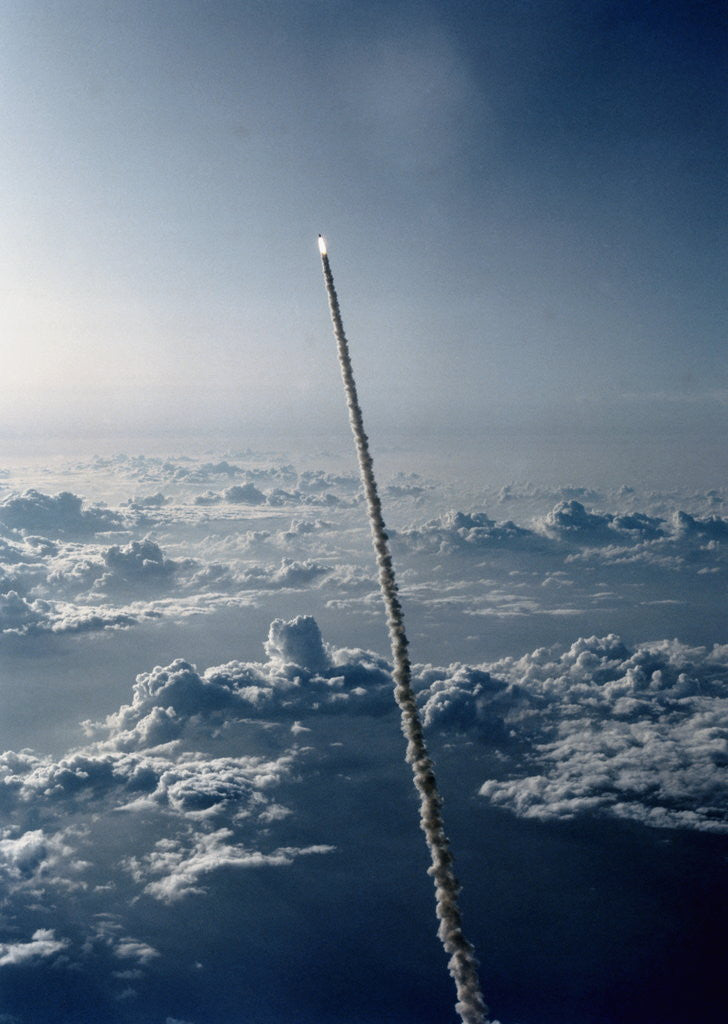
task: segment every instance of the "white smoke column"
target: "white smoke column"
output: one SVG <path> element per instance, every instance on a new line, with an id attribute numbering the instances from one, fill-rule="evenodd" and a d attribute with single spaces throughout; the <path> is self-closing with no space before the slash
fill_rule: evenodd
<path id="1" fill-rule="evenodd" d="M 361 474 L 366 496 L 373 542 L 379 571 L 379 582 L 386 609 L 394 666 L 395 697 L 401 712 L 402 730 L 407 741 L 406 758 L 412 769 L 414 783 L 420 798 L 420 826 L 425 834 L 431 857 L 430 873 L 435 883 L 439 938 L 450 957 L 448 967 L 455 982 L 458 1000 L 456 1008 L 464 1024 L 487 1024 L 487 1010 L 480 989 L 474 950 L 463 934 L 457 898 L 460 888 L 453 871 L 453 861 L 442 819 L 442 803 L 425 741 L 411 681 L 411 669 L 402 611 L 366 433 L 357 394 L 348 347 L 324 239 L 319 235 L 319 245 L 335 338 Z"/>

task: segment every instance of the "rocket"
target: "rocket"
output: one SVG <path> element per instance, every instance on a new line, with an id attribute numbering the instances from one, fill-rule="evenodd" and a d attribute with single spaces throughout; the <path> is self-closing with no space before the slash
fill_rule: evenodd
<path id="1" fill-rule="evenodd" d="M 431 859 L 429 873 L 433 876 L 440 940 L 449 957 L 448 968 L 456 986 L 458 1000 L 455 1006 L 463 1024 L 488 1024 L 487 1011 L 480 988 L 474 950 L 463 934 L 457 898 L 460 888 L 454 873 L 452 858 L 442 819 L 442 803 L 425 739 L 411 680 L 411 667 L 404 621 L 374 469 L 356 388 L 348 346 L 324 237 L 319 233 L 318 244 L 348 409 L 366 501 L 382 596 L 385 607 L 394 666 L 393 677 L 395 699 L 400 709 L 402 729 L 407 741 L 406 759 L 412 770 L 413 782 L 420 799 L 420 827 L 424 832 Z"/>

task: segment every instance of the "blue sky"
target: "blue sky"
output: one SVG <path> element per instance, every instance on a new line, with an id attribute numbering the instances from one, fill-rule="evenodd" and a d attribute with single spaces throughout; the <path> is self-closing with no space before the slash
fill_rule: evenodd
<path id="1" fill-rule="evenodd" d="M 725 425 L 726 382 L 720 347 L 725 334 L 725 24 L 718 4 L 524 3 L 30 3 L 3 10 L 3 262 L 7 293 L 7 397 L 3 431 L 96 436 L 135 432 L 336 431 L 341 409 L 315 249 L 317 231 L 328 234 L 360 381 L 377 426 L 462 440 L 504 431 L 660 436 L 670 432 L 687 458 Z"/>

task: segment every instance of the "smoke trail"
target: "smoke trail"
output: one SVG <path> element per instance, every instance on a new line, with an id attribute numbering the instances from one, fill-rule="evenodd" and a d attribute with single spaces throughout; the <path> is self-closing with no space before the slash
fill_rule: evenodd
<path id="1" fill-rule="evenodd" d="M 449 957 L 448 969 L 455 982 L 458 1000 L 456 1008 L 464 1024 L 487 1024 L 487 1009 L 481 993 L 474 950 L 463 934 L 457 898 L 460 888 L 454 874 L 453 861 L 442 818 L 442 803 L 425 741 L 411 681 L 411 669 L 403 617 L 367 436 L 365 432 L 350 357 L 325 243 L 319 235 L 319 248 L 341 370 L 362 479 L 366 495 L 372 536 L 379 572 L 379 583 L 386 610 L 394 665 L 395 697 L 401 712 L 402 730 L 407 741 L 406 759 L 412 769 L 414 783 L 420 798 L 420 826 L 425 834 L 431 858 L 429 872 L 434 879 L 439 937 Z"/>

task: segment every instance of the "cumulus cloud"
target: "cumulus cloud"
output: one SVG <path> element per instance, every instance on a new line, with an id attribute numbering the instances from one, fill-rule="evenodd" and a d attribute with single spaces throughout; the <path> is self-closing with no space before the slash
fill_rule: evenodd
<path id="1" fill-rule="evenodd" d="M 156 493 L 144 496 L 137 496 L 129 502 L 129 507 L 134 510 L 138 510 L 157 509 L 162 507 L 171 500 L 161 492 Z"/>
<path id="2" fill-rule="evenodd" d="M 485 781 L 479 792 L 491 802 L 528 818 L 569 818 L 583 813 L 604 814 L 636 820 L 651 826 L 728 832 L 728 784 L 725 771 L 728 758 L 728 663 L 723 648 L 692 648 L 669 640 L 629 649 L 617 636 L 582 638 L 566 649 L 539 649 L 519 659 L 509 658 L 475 671 L 460 666 L 430 683 L 423 696 L 427 724 L 471 732 L 496 745 L 506 757 L 511 772 Z"/>
<path id="3" fill-rule="evenodd" d="M 268 662 L 232 663 L 200 672 L 181 659 L 137 676 L 131 700 L 98 724 L 86 723 L 92 742 L 59 758 L 23 751 L 0 754 L 0 803 L 8 826 L 0 838 L 0 875 L 6 892 L 13 895 L 59 893 L 79 887 L 91 892 L 98 869 L 95 835 L 99 828 L 107 836 L 119 833 L 119 815 L 142 816 L 145 825 L 129 850 L 129 832 L 122 827 L 119 838 L 128 844 L 122 862 L 129 876 L 147 896 L 169 903 L 207 890 L 209 876 L 219 868 L 282 867 L 301 856 L 330 852 L 327 843 L 290 844 L 271 841 L 270 831 L 280 828 L 293 812 L 276 796 L 282 785 L 295 781 L 308 754 L 294 739 L 311 731 L 300 723 L 300 715 L 340 710 L 341 705 L 366 712 L 389 701 L 390 676 L 385 662 L 363 652 L 329 650 L 313 618 L 273 621 L 266 645 Z M 278 752 L 268 756 L 215 753 L 182 749 L 185 738 L 208 747 L 228 735 L 227 726 L 258 719 L 267 727 L 271 712 L 281 712 L 287 725 Z M 117 938 L 120 925 L 108 926 L 103 934 L 112 937 L 115 957 L 144 965 L 156 957 L 156 950 L 142 938 Z M 30 955 L 8 949 L 7 956 Z"/>
<path id="4" fill-rule="evenodd" d="M 195 464 L 194 460 L 165 460 L 141 456 L 134 460 L 133 467 L 139 479 L 165 479 L 176 482 L 192 482 L 197 483 L 219 478 L 240 476 L 244 472 L 241 467 L 224 459 L 214 462 L 209 461 Z"/>
<path id="5" fill-rule="evenodd" d="M 104 564 L 120 578 L 125 579 L 151 576 L 155 578 L 167 577 L 176 570 L 176 563 L 165 557 L 158 544 L 149 538 L 145 538 L 141 541 L 133 541 L 122 547 L 116 545 L 108 548 L 104 554 Z"/>
<path id="6" fill-rule="evenodd" d="M 272 621 L 261 661 L 234 661 L 202 670 L 180 659 L 138 675 L 128 701 L 99 723 L 88 723 L 88 744 L 59 757 L 19 751 L 0 754 L 0 801 L 5 829 L 0 836 L 0 876 L 9 911 L 32 905 L 48 915 L 9 936 L 0 948 L 0 966 L 65 955 L 78 965 L 103 962 L 110 978 L 123 985 L 162 969 L 167 950 L 158 933 L 146 933 L 127 908 L 154 901 L 165 916 L 184 901 L 209 901 L 228 884 L 230 872 L 285 871 L 306 857 L 335 857 L 330 830 L 311 808 L 307 787 L 323 770 L 358 772 L 349 750 L 330 742 L 360 734 L 364 715 L 395 715 L 390 665 L 374 653 L 328 645 L 312 616 Z M 446 743 L 481 752 L 480 799 L 511 813 L 534 819 L 611 816 L 655 827 L 715 832 L 728 830 L 728 734 L 728 645 L 707 649 L 668 641 L 633 646 L 610 634 L 480 665 L 414 666 L 413 682 L 433 748 Z M 70 934 L 62 910 L 65 901 L 79 897 L 87 908 L 118 914 L 96 919 L 93 933 Z M 265 753 L 243 753 L 252 734 L 268 747 Z M 359 722 L 335 717 L 343 711 Z"/>
<path id="7" fill-rule="evenodd" d="M 299 561 L 283 558 L 278 568 L 263 567 L 255 567 L 236 572 L 231 577 L 235 585 L 241 588 L 249 589 L 284 589 L 291 588 L 296 589 L 309 586 L 320 581 L 331 573 L 331 567 L 312 560 Z"/>
<path id="8" fill-rule="evenodd" d="M 132 960 L 139 964 L 145 965 L 160 956 L 159 952 L 153 947 L 146 943 L 130 937 L 121 938 L 115 946 L 113 951 L 115 956 L 123 960 Z"/>
<path id="9" fill-rule="evenodd" d="M 201 881 L 210 873 L 223 868 L 253 868 L 290 865 L 296 857 L 331 852 L 333 847 L 323 844 L 304 847 L 281 847 L 269 852 L 247 849 L 239 844 L 231 843 L 232 831 L 224 828 L 206 834 L 193 836 L 190 841 L 162 839 L 157 842 L 154 850 L 141 858 L 130 858 L 125 865 L 137 883 L 145 883 L 144 892 L 166 903 L 173 903 L 187 896 L 204 894 L 207 890 Z"/>
<path id="10" fill-rule="evenodd" d="M 700 519 L 678 509 L 667 519 L 637 511 L 617 513 L 589 511 L 579 500 L 572 498 L 558 503 L 546 514 L 535 518 L 533 528 L 518 525 L 511 521 L 497 523 L 484 512 L 450 511 L 418 527 L 411 527 L 397 532 L 398 539 L 411 547 L 445 553 L 449 551 L 502 548 L 523 549 L 560 556 L 565 546 L 579 550 L 608 545 L 636 545 L 655 542 L 677 546 L 686 541 L 693 543 L 728 540 L 728 522 L 715 515 Z"/>
<path id="11" fill-rule="evenodd" d="M 266 495 L 252 483 L 248 483 L 241 485 L 234 485 L 219 493 L 212 491 L 208 491 L 195 497 L 194 503 L 198 505 L 213 505 L 225 502 L 236 504 L 258 506 L 266 503 Z"/>
<path id="12" fill-rule="evenodd" d="M 298 486 L 301 491 L 314 492 L 321 492 L 330 491 L 338 487 L 350 491 L 357 491 L 361 485 L 357 476 L 349 474 L 342 475 L 318 470 L 300 472 L 298 479 Z"/>
<path id="13" fill-rule="evenodd" d="M 101 563 L 86 565 L 86 574 L 95 576 L 90 594 L 91 598 L 112 593 L 134 594 L 168 589 L 175 581 L 176 575 L 180 569 L 197 566 L 190 559 L 180 563 L 168 558 L 157 543 L 148 536 L 139 541 L 134 540 L 123 546 L 114 545 L 103 551 Z"/>
<path id="14" fill-rule="evenodd" d="M 200 506 L 213 506 L 225 503 L 249 506 L 260 506 L 267 505 L 276 508 L 287 505 L 330 506 L 350 504 L 352 499 L 345 497 L 358 489 L 358 482 L 354 477 L 337 475 L 320 471 L 307 471 L 297 474 L 292 467 L 284 467 L 279 470 L 242 470 L 237 466 L 235 475 L 247 478 L 246 483 L 236 483 L 220 491 L 208 490 L 193 497 L 194 504 Z M 202 470 L 187 471 L 184 478 L 189 481 L 209 480 L 211 475 Z M 273 486 L 264 492 L 259 485 L 286 483 L 286 486 Z M 175 479 L 182 479 L 177 473 Z"/>
<path id="15" fill-rule="evenodd" d="M 67 835 L 56 827 L 58 813 L 97 807 L 132 812 L 146 808 L 178 816 L 180 821 L 219 822 L 203 843 L 181 836 L 129 861 L 148 895 L 170 901 L 203 887 L 202 878 L 215 865 L 276 864 L 295 854 L 280 845 L 263 850 L 244 841 L 239 848 L 227 833 L 233 820 L 266 823 L 285 819 L 288 809 L 277 812 L 273 792 L 290 774 L 298 755 L 289 750 L 273 758 L 182 753 L 178 745 L 186 738 L 211 737 L 228 722 L 285 720 L 294 736 L 307 734 L 314 717 L 344 711 L 353 714 L 392 714 L 390 666 L 368 651 L 330 649 L 312 617 L 272 621 L 262 662 L 230 662 L 201 672 L 183 659 L 138 675 L 130 700 L 100 723 L 86 723 L 95 744 L 56 760 L 26 752 L 2 754 L 0 800 L 11 815 L 33 808 L 35 827 L 14 826 L 0 838 L 0 869 L 9 887 L 49 884 L 55 876 L 77 877 L 84 864 Z M 582 639 L 565 648 L 540 648 L 530 654 L 481 666 L 416 667 L 414 681 L 426 726 L 436 733 L 464 732 L 499 752 L 501 770 L 483 782 L 480 794 L 494 804 L 531 818 L 566 818 L 581 814 L 604 814 L 641 821 L 646 825 L 720 831 L 728 829 L 728 795 L 724 772 L 728 759 L 728 657 L 725 646 L 709 650 L 667 641 L 632 647 L 612 635 Z"/>
<path id="16" fill-rule="evenodd" d="M 52 606 L 46 601 L 29 601 L 22 597 L 14 590 L 10 590 L 0 595 L 0 632 L 23 634 L 42 632 L 51 628 L 49 616 Z"/>
<path id="17" fill-rule="evenodd" d="M 122 517 L 112 510 L 96 505 L 84 506 L 82 497 L 66 491 L 53 495 L 45 494 L 34 489 L 30 489 L 20 494 L 11 494 L 0 501 L 0 523 L 7 528 L 33 533 L 40 533 L 51 537 L 68 536 L 85 536 L 104 531 L 119 529 L 122 524 Z"/>
<path id="18" fill-rule="evenodd" d="M 405 541 L 411 547 L 441 552 L 496 546 L 519 546 L 525 543 L 534 543 L 538 538 L 533 532 L 510 521 L 498 524 L 483 512 L 473 512 L 451 511 L 417 528 L 413 527 L 399 532 L 396 536 Z"/>
<path id="19" fill-rule="evenodd" d="M 711 541 L 723 541 L 728 540 L 728 521 L 716 515 L 703 518 L 693 516 L 683 511 L 678 510 L 673 514 L 672 523 L 675 534 L 679 537 L 691 537 Z"/>
<path id="20" fill-rule="evenodd" d="M 271 463 L 268 456 L 246 450 L 215 460 L 203 460 L 185 455 L 166 458 L 141 454 L 131 455 L 122 453 L 109 456 L 97 456 L 90 463 L 80 464 L 78 469 L 96 474 L 111 472 L 116 476 L 122 475 L 130 479 L 150 483 L 164 481 L 176 485 L 196 484 L 221 479 L 229 480 L 235 478 L 257 482 L 295 484 L 298 478 L 295 468 L 287 463 Z"/>
<path id="21" fill-rule="evenodd" d="M 66 939 L 56 939 L 53 929 L 37 929 L 28 942 L 0 943 L 0 966 L 21 965 L 39 959 L 52 957 L 57 953 L 67 948 L 69 944 Z"/>
<path id="22" fill-rule="evenodd" d="M 418 473 L 411 473 L 399 472 L 394 477 L 384 488 L 384 493 L 391 498 L 421 498 L 424 494 L 432 489 L 432 483 L 423 479 Z"/>
<path id="23" fill-rule="evenodd" d="M 175 561 L 167 556 L 157 542 L 147 536 L 138 541 L 131 541 L 125 545 L 113 545 L 107 548 L 89 545 L 69 544 L 61 546 L 47 562 L 45 581 L 37 582 L 35 589 L 47 596 L 73 598 L 81 606 L 119 598 L 130 600 L 169 590 L 177 581 L 180 570 L 197 568 L 199 563 L 189 560 Z"/>
<path id="24" fill-rule="evenodd" d="M 324 713 L 361 712 L 378 714 L 389 707 L 391 681 L 389 668 L 384 660 L 367 652 L 342 650 L 330 651 L 323 642 L 318 625 L 312 617 L 300 616 L 288 621 L 277 619 L 271 625 L 265 646 L 268 663 L 232 662 L 199 672 L 196 667 L 181 659 L 138 675 L 132 690 L 132 703 L 124 705 L 100 723 L 85 723 L 90 734 L 106 734 L 106 742 L 119 750 L 143 749 L 169 742 L 181 736 L 190 725 L 196 726 L 203 722 L 218 722 L 225 717 L 249 718 L 283 716 L 288 721 L 308 712 Z"/>
<path id="25" fill-rule="evenodd" d="M 660 518 L 638 513 L 624 515 L 602 514 L 588 511 L 582 503 L 575 499 L 571 499 L 558 504 L 544 517 L 537 522 L 541 530 L 548 536 L 573 542 L 596 544 L 613 542 L 617 536 L 636 540 L 651 540 L 665 536 L 664 521 Z"/>
<path id="26" fill-rule="evenodd" d="M 47 834 L 41 829 L 32 829 L 14 837 L 9 837 L 9 830 L 4 833 L 4 838 L 0 839 L 0 876 L 3 880 L 6 890 L 16 890 L 20 888 L 34 888 L 47 882 L 53 883 L 63 865 L 67 876 L 70 869 L 74 873 L 83 869 L 83 863 L 72 863 L 74 848 L 69 844 L 65 833 Z"/>
<path id="27" fill-rule="evenodd" d="M 224 500 L 231 503 L 236 503 L 250 505 L 257 505 L 264 504 L 266 500 L 266 495 L 253 484 L 249 482 L 243 485 L 234 485 L 224 491 L 223 496 Z"/>
<path id="28" fill-rule="evenodd" d="M 291 621 L 276 619 L 271 624 L 265 649 L 268 656 L 284 665 L 297 665 L 313 673 L 326 670 L 331 664 L 330 657 L 324 646 L 319 626 L 311 616 L 300 616 Z"/>
<path id="29" fill-rule="evenodd" d="M 0 800 L 8 826 L 0 840 L 0 875 L 6 895 L 18 900 L 26 893 L 37 901 L 52 891 L 54 900 L 77 888 L 91 894 L 98 882 L 102 891 L 120 886 L 119 867 L 144 894 L 167 903 L 207 891 L 209 875 L 221 868 L 285 867 L 301 856 L 332 852 L 328 843 L 276 844 L 271 835 L 292 813 L 275 796 L 284 781 L 294 782 L 294 768 L 299 769 L 307 751 L 285 747 L 274 756 L 250 755 L 215 756 L 208 753 L 181 750 L 178 743 L 169 743 L 166 732 L 149 725 L 155 714 L 175 719 L 174 710 L 156 708 L 135 733 L 136 750 L 112 749 L 100 742 L 57 759 L 25 751 L 0 754 Z M 116 958 L 144 966 L 157 957 L 157 950 L 142 938 L 120 935 L 122 924 L 105 915 L 89 940 L 105 942 Z M 179 678 L 181 703 L 188 711 L 201 706 Z M 7 957 L 42 955 L 28 951 L 6 948 Z M 129 827 L 122 825 L 122 816 L 132 815 Z M 130 746 L 121 734 L 118 747 Z M 30 820 L 42 827 L 23 827 Z M 60 822 L 78 822 L 59 829 Z"/>
<path id="30" fill-rule="evenodd" d="M 16 536 L 11 539 L 0 537 L 0 561 L 4 566 L 13 565 L 17 566 L 37 563 L 47 556 L 55 554 L 57 550 L 57 545 L 46 538 L 37 537 L 32 535 L 27 535 L 21 538 Z"/>
<path id="31" fill-rule="evenodd" d="M 380 714 L 391 707 L 391 679 L 386 662 L 364 651 L 330 651 L 313 619 L 300 617 L 272 622 L 267 643 L 267 663 L 230 663 L 200 673 L 184 660 L 140 674 L 133 687 L 132 700 L 99 724 L 87 723 L 88 735 L 100 738 L 59 758 L 23 751 L 0 754 L 0 801 L 8 826 L 0 839 L 0 876 L 8 893 L 59 891 L 90 885 L 95 869 L 94 842 L 87 825 L 69 832 L 71 821 L 96 822 L 91 832 L 115 814 L 144 815 L 146 836 L 157 818 L 165 836 L 148 852 L 127 852 L 125 862 L 147 895 L 169 902 L 204 889 L 203 878 L 218 867 L 284 866 L 300 855 L 329 851 L 327 844 L 272 844 L 267 835 L 292 813 L 275 795 L 282 785 L 297 777 L 308 748 L 287 747 L 285 738 L 310 733 L 299 717 L 343 711 Z M 273 714 L 287 723 L 281 751 L 271 756 L 210 753 L 181 749 L 185 739 L 206 745 L 225 735 L 228 725 L 259 719 L 266 727 Z M 135 948 L 142 958 L 142 947 L 130 945 L 116 955 L 131 958 Z M 178 823 L 177 835 L 173 826 L 163 824 L 164 817 Z"/>
<path id="32" fill-rule="evenodd" d="M 104 538 L 90 528 L 112 528 L 102 507 L 82 502 L 65 526 L 58 508 L 54 526 L 37 521 L 0 526 L 0 626 L 8 668 L 8 731 L 13 729 L 12 692 L 26 702 L 24 665 L 30 647 L 65 715 L 51 733 L 58 744 L 63 721 L 94 715 L 84 746 L 64 753 L 5 752 L 0 759 L 0 880 L 4 895 L 4 953 L 32 943 L 39 925 L 68 946 L 47 958 L 28 956 L 37 971 L 69 959 L 90 1001 L 97 981 L 107 986 L 109 1011 L 94 1003 L 96 1017 L 111 1020 L 131 1012 L 113 1001 L 151 972 L 155 985 L 139 991 L 139 1002 L 192 973 L 198 957 L 213 979 L 211 953 L 173 940 L 183 918 L 218 914 L 219 900 L 230 901 L 229 920 L 266 891 L 311 884 L 310 906 L 320 908 L 319 883 L 337 900 L 347 844 L 362 837 L 375 810 L 367 801 L 371 775 L 394 789 L 397 722 L 387 718 L 376 744 L 369 715 L 394 716 L 390 664 L 368 651 L 334 648 L 326 639 L 372 645 L 382 642 L 381 618 L 356 482 L 324 471 L 307 474 L 238 452 L 200 459 L 112 458 L 97 469 L 94 491 L 73 467 L 61 486 L 54 468 L 18 484 L 105 498 L 123 530 Z M 444 667 L 416 666 L 413 681 L 446 788 L 454 785 L 453 818 L 489 814 L 491 809 L 538 820 L 590 819 L 584 834 L 599 844 L 625 829 L 596 828 L 594 818 L 613 818 L 696 833 L 673 846 L 713 847 L 711 834 L 726 828 L 724 703 L 725 650 L 709 646 L 720 635 L 726 571 L 726 489 L 694 495 L 511 487 L 498 496 L 471 480 L 469 493 L 401 476 L 388 489 L 403 572 L 400 581 L 416 656 L 469 662 Z M 81 705 L 107 650 L 118 683 L 127 664 L 155 646 L 155 620 L 166 623 L 157 649 L 135 687 L 101 711 Z M 147 623 L 134 637 L 34 643 L 35 636 Z M 155 1005 L 156 1019 L 197 1017 L 182 992 Z M 264 654 L 251 651 L 251 622 L 272 622 Z M 95 911 L 115 914 L 114 929 L 94 938 Z M 643 848 L 663 848 L 658 834 L 626 829 Z M 255 505 L 231 500 L 250 483 L 266 500 Z M 674 634 L 687 636 L 693 646 L 634 642 Z M 88 684 L 72 676 L 75 659 L 85 659 Z M 496 663 L 487 651 L 532 653 Z M 313 618 L 292 618 L 299 609 L 330 625 L 323 638 Z M 195 496 L 209 487 L 216 504 L 195 506 Z M 340 815 L 337 799 L 365 814 Z M 96 508 L 102 516 L 92 524 L 82 515 Z M 5 1007 L 27 1016 L 21 1001 Z M 325 852 L 335 841 L 343 856 Z"/>
<path id="33" fill-rule="evenodd" d="M 30 601 L 12 590 L 0 595 L 0 633 L 22 636 L 32 636 L 42 634 L 80 633 L 104 629 L 117 629 L 126 628 L 138 622 L 140 618 L 127 612 L 104 608 L 79 607 L 63 602 L 51 602 L 40 599 Z"/>
<path id="34" fill-rule="evenodd" d="M 57 531 L 56 540 L 11 531 L 0 546 L 0 632 L 9 638 L 54 634 L 78 634 L 219 613 L 234 606 L 263 605 L 277 591 L 309 590 L 313 612 L 325 603 L 332 612 L 354 611 L 370 621 L 378 614 L 370 596 L 372 583 L 364 532 L 353 527 L 344 504 L 354 492 L 353 478 L 321 471 L 296 472 L 292 467 L 250 467 L 232 457 L 206 463 L 193 460 L 143 460 L 121 457 L 110 460 L 107 471 L 167 478 L 178 475 L 173 487 L 150 493 L 135 512 L 128 505 L 123 511 L 124 542 L 104 545 L 82 525 L 94 509 L 103 519 L 110 510 L 75 506 L 77 533 Z M 624 630 L 628 611 L 661 600 L 664 612 L 653 636 L 678 628 L 669 617 L 669 605 L 689 600 L 697 611 L 717 597 L 726 571 L 726 519 L 678 511 L 657 515 L 638 510 L 635 494 L 616 512 L 597 511 L 585 503 L 606 499 L 584 489 L 564 488 L 541 496 L 563 495 L 557 506 L 527 522 L 498 522 L 483 511 L 453 511 L 392 533 L 404 559 L 401 585 L 409 603 L 450 617 L 498 618 L 516 636 L 526 638 L 525 623 L 538 615 L 562 620 L 591 615 L 581 630 Z M 306 513 L 278 530 L 266 521 L 282 514 L 275 508 L 325 502 L 337 487 L 340 503 L 325 520 Z M 191 505 L 196 487 L 189 474 L 229 480 L 228 489 L 212 494 L 219 507 L 212 516 Z M 253 506 L 224 500 L 229 491 L 258 500 L 267 485 L 288 484 L 268 492 L 265 505 Z M 267 530 L 243 529 L 264 510 Z M 418 488 L 423 481 L 400 476 L 394 487 Z M 562 621 L 556 637 L 567 638 L 574 631 Z M 611 622 L 603 612 L 611 608 L 621 614 Z M 519 496 L 509 494 L 514 510 Z"/>
<path id="35" fill-rule="evenodd" d="M 728 745 L 725 717 L 728 706 L 728 660 L 722 647 L 710 651 L 667 642 L 642 645 L 632 649 L 616 637 L 580 639 L 565 649 L 540 649 L 522 657 L 480 667 L 457 666 L 447 670 L 419 668 L 415 677 L 425 723 L 433 729 L 466 731 L 501 749 L 510 759 L 512 773 L 485 781 L 481 793 L 491 801 L 531 817 L 562 817 L 592 811 L 661 824 L 720 831 L 728 821 L 727 794 L 724 774 Z M 112 750 L 129 752 L 168 742 L 207 722 L 211 728 L 224 719 L 287 719 L 300 732 L 305 716 L 338 713 L 386 715 L 391 709 L 390 672 L 383 660 L 363 651 L 334 651 L 326 646 L 313 618 L 301 616 L 292 621 L 274 620 L 266 642 L 267 664 L 234 662 L 202 672 L 182 661 L 137 676 L 132 702 L 93 727 Z M 168 770 L 165 782 L 156 782 L 156 798 L 184 810 L 207 810 L 241 788 L 240 766 L 229 776 L 223 763 L 215 763 L 209 770 L 195 764 L 195 779 L 184 769 Z"/>
<path id="36" fill-rule="evenodd" d="M 232 814 L 253 819 L 268 810 L 268 792 L 290 775 L 297 755 L 289 750 L 272 759 L 254 755 L 219 757 L 191 752 L 180 752 L 173 747 L 159 749 L 152 734 L 150 747 L 133 752 L 95 748 L 72 752 L 59 759 L 30 754 L 17 755 L 9 751 L 0 756 L 0 764 L 5 773 L 0 791 L 5 807 L 16 813 L 32 807 L 37 814 L 47 811 L 52 822 L 55 814 L 71 815 L 79 810 L 161 809 L 185 820 Z M 19 883 L 50 875 L 53 867 L 75 852 L 65 833 L 49 835 L 36 828 L 13 838 L 0 839 L 0 862 L 7 881 Z"/>
<path id="37" fill-rule="evenodd" d="M 565 620 L 581 615 L 587 624 L 580 631 L 630 630 L 634 622 L 647 621 L 647 636 L 683 632 L 701 641 L 711 634 L 700 626 L 717 620 L 716 606 L 722 601 L 728 567 L 728 545 L 723 538 L 726 522 L 717 516 L 696 516 L 679 511 L 661 517 L 638 511 L 597 512 L 570 498 L 530 522 L 530 526 L 496 522 L 483 512 L 449 512 L 420 525 L 400 530 L 393 539 L 408 570 L 401 584 L 408 601 L 454 622 L 454 616 L 485 616 L 509 621 L 509 633 L 518 644 L 529 639 L 525 624 L 543 616 L 562 620 L 552 638 L 565 640 L 575 632 Z M 335 596 L 331 607 L 362 608 L 362 604 Z M 657 610 L 647 619 L 642 611 L 650 606 Z M 548 635 L 540 628 L 538 639 Z"/>
<path id="38" fill-rule="evenodd" d="M 351 499 L 343 498 L 332 491 L 326 491 L 322 493 L 316 491 L 296 489 L 288 490 L 281 488 L 276 488 L 267 493 L 267 503 L 273 507 L 280 507 L 290 505 L 335 507 L 339 506 L 345 507 L 351 504 Z"/>
<path id="39" fill-rule="evenodd" d="M 215 612 L 221 606 L 250 603 L 267 592 L 314 588 L 333 576 L 333 567 L 314 559 L 282 558 L 279 562 L 261 563 L 247 558 L 247 545 L 236 536 L 236 547 L 222 545 L 231 558 L 226 562 L 170 557 L 157 540 L 147 535 L 124 544 L 104 545 L 67 539 L 52 541 L 32 536 L 0 542 L 0 633 L 27 636 L 125 628 L 141 622 Z M 271 534 L 262 531 L 252 536 L 251 543 L 260 543 Z M 296 524 L 289 536 L 297 536 Z M 315 522 L 313 531 L 324 528 Z"/>
<path id="40" fill-rule="evenodd" d="M 131 540 L 127 544 L 104 547 L 96 545 L 72 543 L 61 545 L 49 560 L 45 589 L 49 595 L 78 595 L 87 590 L 94 600 L 96 594 L 122 593 L 126 596 L 168 589 L 183 573 L 196 571 L 200 564 L 192 559 L 176 560 L 169 558 L 157 542 L 148 535 L 139 540 Z"/>
<path id="41" fill-rule="evenodd" d="M 333 524 L 325 520 L 317 519 L 297 519 L 292 519 L 288 530 L 279 532 L 278 536 L 281 541 L 288 543 L 299 540 L 303 537 L 310 536 L 333 528 Z"/>

